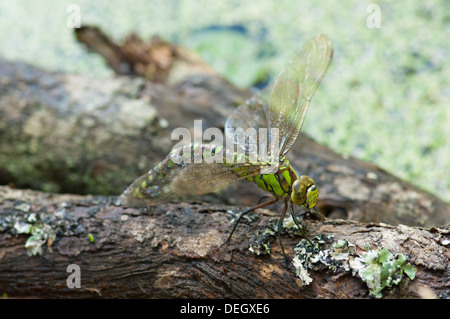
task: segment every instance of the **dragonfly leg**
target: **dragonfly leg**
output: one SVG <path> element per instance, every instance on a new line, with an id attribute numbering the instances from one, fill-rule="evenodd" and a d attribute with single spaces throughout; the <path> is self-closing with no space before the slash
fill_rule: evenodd
<path id="1" fill-rule="evenodd" d="M 279 200 L 275 198 L 271 200 L 257 205 L 247 209 L 241 212 L 236 221 L 234 226 L 233 227 L 231 232 L 226 241 L 225 241 L 216 249 L 219 250 L 220 250 L 222 246 L 223 246 L 228 243 L 231 239 L 234 232 L 242 217 L 247 214 L 259 208 L 265 207 L 266 206 L 271 205 L 277 202 Z"/>
<path id="2" fill-rule="evenodd" d="M 290 207 L 291 215 L 295 223 L 301 232 L 303 237 L 312 245 L 312 243 L 310 239 L 308 237 L 304 229 L 299 223 L 296 217 L 293 206 L 291 203 Z"/>
<path id="3" fill-rule="evenodd" d="M 321 221 L 325 221 L 326 219 L 326 217 L 315 207 L 314 206 L 311 210 L 316 217 L 317 218 Z"/>
<path id="4" fill-rule="evenodd" d="M 289 264 L 287 255 L 285 253 L 281 238 L 281 233 L 282 223 L 285 217 L 287 210 L 288 206 L 288 202 L 285 202 L 285 206 L 284 207 L 278 223 L 277 234 L 277 235 L 280 245 L 286 264 L 287 268 L 288 267 L 288 263 Z"/>
<path id="5" fill-rule="evenodd" d="M 265 195 L 261 196 L 261 197 L 258 202 L 259 205 L 263 200 L 268 198 L 272 198 L 272 196 L 270 195 Z"/>

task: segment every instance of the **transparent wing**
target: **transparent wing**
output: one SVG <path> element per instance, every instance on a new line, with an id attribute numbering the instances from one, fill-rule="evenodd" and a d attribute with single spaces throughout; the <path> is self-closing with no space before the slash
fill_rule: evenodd
<path id="1" fill-rule="evenodd" d="M 279 129 L 278 141 L 279 143 L 280 155 L 283 156 L 287 153 L 295 142 L 301 130 L 308 107 L 312 98 L 328 68 L 332 58 L 333 52 L 331 40 L 326 35 L 319 35 L 314 38 L 303 47 L 285 67 L 278 77 L 274 85 L 270 100 L 269 113 L 269 127 Z M 272 146 L 277 141 L 275 135 L 269 135 L 269 142 Z"/>
<path id="2" fill-rule="evenodd" d="M 175 150 L 160 163 L 146 174 L 135 180 L 125 191 L 121 196 L 121 202 L 127 206 L 148 206 L 167 201 L 187 195 L 199 195 L 213 192 L 221 189 L 235 181 L 259 174 L 263 165 L 257 163 L 253 164 L 246 162 L 240 163 L 233 153 L 227 164 L 226 154 L 230 155 L 230 152 L 220 146 L 216 146 L 211 144 L 191 144 Z M 195 150 L 201 150 L 201 163 L 195 163 Z M 186 156 L 188 150 L 190 153 Z M 222 161 L 218 160 L 222 157 Z"/>
<path id="3" fill-rule="evenodd" d="M 234 149 L 234 151 L 250 157 L 255 160 L 260 159 L 259 152 L 261 146 L 266 152 L 268 139 L 267 132 L 264 136 L 265 131 L 260 131 L 260 129 L 266 130 L 269 126 L 269 121 L 268 104 L 262 94 L 258 94 L 253 97 L 240 106 L 230 115 L 225 124 L 225 134 L 226 140 L 225 142 L 228 149 Z M 260 133 L 264 134 L 262 137 Z M 264 141 L 261 137 L 266 139 Z"/>
<path id="4" fill-rule="evenodd" d="M 225 134 L 229 148 L 233 147 L 237 151 L 263 162 L 267 162 L 267 158 L 261 157 L 261 154 L 270 154 L 270 161 L 275 162 L 287 153 L 295 142 L 301 130 L 309 104 L 327 70 L 332 58 L 332 42 L 324 35 L 319 35 L 306 44 L 285 67 L 276 80 L 270 99 L 270 107 L 263 91 L 236 109 L 227 120 L 225 126 Z M 261 149 L 265 153 L 260 153 Z"/>
<path id="5" fill-rule="evenodd" d="M 261 169 L 260 165 L 237 163 L 230 164 L 218 163 L 210 163 L 194 164 L 187 165 L 181 173 L 171 184 L 171 189 L 178 194 L 187 195 L 199 195 L 213 192 L 219 190 L 232 183 L 245 178 L 259 174 Z"/>

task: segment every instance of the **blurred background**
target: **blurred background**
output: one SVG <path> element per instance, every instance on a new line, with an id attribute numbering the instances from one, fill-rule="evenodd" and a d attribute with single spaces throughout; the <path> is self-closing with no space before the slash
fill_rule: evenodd
<path id="1" fill-rule="evenodd" d="M 395 175 L 423 188 L 450 203 L 450 1 L 379 1 L 375 2 L 331 0 L 325 2 L 289 0 L 266 1 L 144 0 L 122 1 L 52 0 L 0 0 L 0 56 L 7 59 L 26 62 L 52 71 L 83 74 L 99 77 L 113 77 L 113 73 L 98 55 L 89 53 L 83 46 L 76 42 L 73 30 L 73 15 L 78 9 L 82 24 L 96 25 L 118 42 L 131 32 L 135 32 L 145 40 L 156 34 L 167 40 L 195 50 L 217 70 L 237 86 L 244 88 L 261 88 L 273 79 L 297 49 L 317 34 L 324 33 L 332 39 L 335 50 L 333 62 L 313 100 L 303 129 L 305 133 L 339 153 L 352 156 L 376 164 Z"/>

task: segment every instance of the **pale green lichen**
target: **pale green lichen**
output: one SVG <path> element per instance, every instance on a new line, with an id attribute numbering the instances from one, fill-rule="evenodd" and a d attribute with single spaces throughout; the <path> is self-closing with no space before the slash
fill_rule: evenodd
<path id="1" fill-rule="evenodd" d="M 296 269 L 296 274 L 300 279 L 303 285 L 309 285 L 313 280 L 310 276 L 309 272 L 305 269 L 301 261 L 296 256 L 293 260 L 292 262 L 294 266 Z"/>
<path id="2" fill-rule="evenodd" d="M 36 217 L 31 214 L 26 221 L 30 221 L 30 223 L 26 222 L 16 222 L 14 227 L 19 234 L 32 234 L 27 240 L 25 244 L 25 247 L 29 256 L 42 255 L 43 251 L 42 248 L 44 244 L 53 242 L 56 237 L 54 230 L 47 224 L 41 222 L 37 223 L 34 223 Z"/>
<path id="3" fill-rule="evenodd" d="M 28 223 L 20 222 L 16 222 L 14 225 L 14 227 L 19 234 L 27 234 L 31 233 L 31 229 L 32 225 Z"/>
<path id="4" fill-rule="evenodd" d="M 321 246 L 328 243 L 329 245 L 333 240 L 335 235 L 326 235 L 322 234 L 314 237 L 309 240 L 305 239 L 301 240 L 294 249 L 295 255 L 292 262 L 296 270 L 296 274 L 301 280 L 303 285 L 308 285 L 313 281 L 308 271 L 309 270 L 321 270 L 324 266 L 335 271 L 342 262 L 339 259 L 333 260 L 332 251 L 331 249 L 322 249 Z"/>
<path id="5" fill-rule="evenodd" d="M 271 245 L 270 240 L 275 237 L 278 231 L 278 218 L 270 218 L 268 224 L 268 225 L 260 230 L 257 235 L 257 239 L 250 243 L 249 250 L 253 253 L 257 255 L 267 255 L 271 253 Z M 302 230 L 298 228 L 291 216 L 287 216 L 282 222 L 282 226 L 281 233 L 287 233 L 291 236 L 304 236 L 305 229 Z"/>
<path id="6" fill-rule="evenodd" d="M 299 229 L 299 228 L 292 217 L 290 216 L 286 216 L 284 220 L 282 225 L 283 227 L 283 233 L 284 231 L 287 232 L 289 235 L 294 236 L 303 236 L 305 229 Z M 300 225 L 303 227 L 305 226 Z"/>
<path id="7" fill-rule="evenodd" d="M 271 237 L 275 235 L 276 233 L 275 231 L 269 228 L 264 228 L 259 234 L 256 240 L 250 243 L 249 248 L 249 250 L 253 253 L 257 255 L 267 255 L 271 253 L 271 245 L 270 241 Z"/>
<path id="8" fill-rule="evenodd" d="M 407 257 L 402 254 L 395 255 L 386 249 L 371 250 L 368 245 L 363 245 L 366 251 L 361 254 L 356 253 L 356 245 L 344 239 L 334 241 L 334 234 L 322 234 L 309 239 L 303 238 L 294 249 L 294 256 L 292 263 L 295 268 L 296 273 L 303 285 L 309 285 L 313 280 L 310 271 L 318 271 L 326 269 L 336 272 L 340 271 L 351 272 L 353 276 L 357 276 L 367 285 L 370 295 L 377 298 L 381 298 L 383 289 L 399 285 L 405 275 L 411 280 L 415 279 L 416 270 L 410 263 L 406 263 Z M 256 240 L 250 243 L 249 251 L 257 255 L 266 255 L 271 253 L 271 240 L 277 232 L 278 219 L 270 219 L 268 225 L 259 231 Z M 283 220 L 281 233 L 287 233 L 292 236 L 303 236 L 303 233 L 298 227 L 290 216 Z"/>
<path id="9" fill-rule="evenodd" d="M 360 255 L 356 253 L 356 246 L 346 240 L 339 240 L 331 245 L 331 248 L 324 249 L 320 246 L 332 243 L 334 235 L 319 235 L 311 239 L 311 243 L 304 239 L 299 242 L 294 250 L 295 256 L 292 262 L 296 270 L 296 274 L 301 280 L 304 285 L 308 285 L 313 281 L 308 271 L 313 270 L 317 271 L 326 268 L 335 272 L 339 270 L 347 271 L 351 271 L 353 276 L 358 276 L 368 286 L 370 295 L 376 298 L 381 298 L 383 289 L 399 285 L 405 274 L 409 279 L 413 280 L 417 270 L 410 263 L 406 263 L 407 257 L 402 254 L 395 255 L 386 249 L 381 249 L 371 250 L 366 244 L 365 249 L 367 250 Z"/>
<path id="10" fill-rule="evenodd" d="M 381 298 L 382 296 L 381 291 L 385 288 L 390 288 L 400 283 L 405 274 L 412 280 L 414 279 L 417 270 L 409 263 L 406 264 L 407 257 L 403 254 L 399 254 L 396 256 L 386 249 L 369 250 L 366 246 L 366 251 L 359 257 L 355 258 L 352 264 L 352 268 L 367 285 L 371 295 L 377 298 Z"/>

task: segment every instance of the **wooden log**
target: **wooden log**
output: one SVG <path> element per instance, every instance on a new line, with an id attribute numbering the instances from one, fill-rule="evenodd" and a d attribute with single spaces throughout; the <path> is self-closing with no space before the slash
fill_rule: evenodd
<path id="1" fill-rule="evenodd" d="M 219 77 L 192 77 L 174 87 L 151 83 L 139 78 L 128 77 L 104 79 L 50 73 L 22 63 L 12 63 L 0 59 L 0 154 L 0 184 L 14 183 L 15 187 L 38 189 L 55 192 L 110 194 L 120 193 L 133 179 L 158 163 L 171 149 L 175 142 L 171 141 L 171 131 L 178 127 L 192 127 L 194 119 L 202 119 L 204 127 L 224 127 L 223 119 L 245 94 Z M 207 113 L 209 105 L 215 105 L 216 109 Z"/>
<path id="2" fill-rule="evenodd" d="M 370 297 L 367 285 L 357 276 L 339 266 L 335 271 L 326 268 L 310 271 L 312 282 L 307 286 L 297 275 L 291 263 L 287 269 L 275 236 L 272 240 L 272 255 L 255 255 L 249 251 L 249 243 L 256 239 L 260 230 L 278 213 L 274 211 L 262 210 L 252 215 L 250 219 L 239 225 L 230 243 L 218 252 L 217 248 L 227 237 L 230 230 L 231 212 L 238 212 L 238 207 L 195 202 L 171 203 L 142 209 L 126 208 L 117 205 L 117 197 L 58 195 L 0 187 L 0 290 L 12 297 L 91 298 L 105 297 L 110 298 L 363 298 Z M 356 245 L 356 252 L 360 254 L 367 243 L 373 249 L 384 248 L 395 254 L 404 254 L 417 270 L 416 278 L 412 281 L 404 278 L 399 286 L 382 292 L 388 298 L 416 298 L 431 292 L 434 297 L 444 296 L 449 290 L 449 273 L 448 260 L 450 256 L 450 226 L 425 228 L 338 220 L 317 221 L 305 220 L 309 236 L 334 234 L 334 242 L 344 239 Z M 17 223 L 26 223 L 32 213 L 36 215 L 34 223 L 46 222 L 56 234 L 56 238 L 47 248 L 48 242 L 43 245 L 43 255 L 28 257 L 25 244 L 29 235 L 17 233 Z M 68 288 L 67 281 L 72 272 L 67 272 L 68 265 L 80 266 L 80 288 Z M 302 238 L 285 233 L 282 238 L 287 253 L 292 259 L 294 247 Z"/>
<path id="3" fill-rule="evenodd" d="M 0 183 L 51 191 L 47 193 L 0 187 L 0 290 L 11 296 L 66 297 L 206 297 L 281 298 L 304 297 L 368 297 L 368 289 L 360 279 L 345 271 L 334 272 L 324 269 L 312 273 L 313 282 L 307 286 L 301 284 L 292 267 L 287 269 L 275 240 L 271 256 L 256 256 L 248 251 L 249 243 L 257 237 L 257 231 L 269 222 L 268 216 L 279 216 L 279 207 L 259 211 L 259 220 L 240 225 L 231 243 L 221 251 L 215 252 L 230 231 L 230 211 L 238 212 L 236 205 L 254 205 L 264 193 L 251 183 L 239 182 L 223 191 L 201 197 L 201 202 L 170 203 L 140 210 L 120 207 L 115 197 L 59 195 L 54 192 L 118 195 L 133 180 L 163 159 L 175 142 L 170 140 L 170 132 L 177 127 L 192 128 L 194 119 L 203 119 L 203 127 L 223 127 L 226 117 L 251 94 L 236 88 L 196 60 L 174 53 L 174 63 L 159 69 L 156 83 L 137 77 L 135 67 L 132 76 L 104 79 L 51 73 L 25 64 L 0 60 Z M 448 228 L 450 209 L 447 203 L 371 164 L 341 156 L 303 135 L 287 156 L 297 171 L 313 177 L 320 187 L 319 210 L 329 218 L 326 222 L 306 221 L 310 234 L 335 234 L 335 240 L 345 239 L 355 244 L 360 253 L 365 244 L 408 255 L 408 261 L 418 269 L 416 279 L 394 292 L 393 297 L 418 297 L 421 291 L 431 291 L 436 297 L 448 290 Z M 27 224 L 49 225 L 55 235 L 44 246 L 42 255 L 28 257 L 25 246 L 29 234 L 18 234 L 17 227 Z M 67 267 L 70 263 L 80 265 L 82 280 L 81 289 L 67 289 Z M 299 238 L 283 235 L 283 241 L 290 257 Z M 169 74 L 158 74 L 165 69 Z"/>

